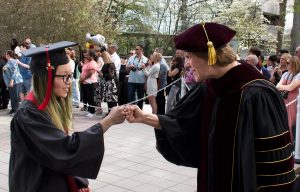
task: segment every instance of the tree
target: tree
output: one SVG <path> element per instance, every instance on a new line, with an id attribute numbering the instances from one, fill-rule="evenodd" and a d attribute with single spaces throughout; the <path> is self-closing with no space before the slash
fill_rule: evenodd
<path id="1" fill-rule="evenodd" d="M 44 44 L 64 40 L 68 40 L 78 42 L 84 45 L 85 39 L 85 33 L 90 32 L 96 34 L 98 33 L 103 35 L 107 38 L 113 38 L 118 32 L 109 18 L 109 14 L 102 14 L 103 10 L 107 10 L 107 0 L 102 1 L 88 0 L 84 1 L 72 0 L 65 1 L 55 0 L 48 1 L 44 0 L 39 1 L 27 0 L 15 0 L 13 1 L 0 1 L 0 5 L 2 9 L 0 13 L 0 20 L 1 28 L 0 33 L 1 37 L 0 44 L 0 49 L 4 50 L 7 49 L 11 38 L 14 36 L 21 42 L 24 38 L 28 37 L 32 38 L 33 42 L 37 44 Z"/>
<path id="2" fill-rule="evenodd" d="M 237 32 L 236 37 L 237 46 L 236 49 L 238 53 L 242 49 L 248 48 L 251 46 L 258 46 L 262 47 L 265 51 L 274 51 L 276 44 L 276 40 L 275 34 L 273 34 L 268 30 L 269 26 L 267 25 L 269 22 L 263 15 L 260 2 L 253 2 L 250 0 L 244 0 L 238 1 L 234 0 L 232 4 L 229 8 L 221 10 L 217 17 L 213 20 L 222 23 L 232 28 Z"/>
<path id="3" fill-rule="evenodd" d="M 285 26 L 286 9 L 287 7 L 287 0 L 281 0 L 279 3 L 279 19 L 278 23 L 279 29 L 277 35 L 277 43 L 276 48 L 277 46 L 277 51 L 278 51 L 282 48 L 283 36 L 284 30 L 283 30 Z"/>
<path id="4" fill-rule="evenodd" d="M 293 25 L 291 33 L 291 44 L 290 49 L 291 53 L 293 53 L 298 45 L 299 47 L 300 45 L 300 2 L 299 0 L 295 0 L 294 5 L 294 14 Z"/>

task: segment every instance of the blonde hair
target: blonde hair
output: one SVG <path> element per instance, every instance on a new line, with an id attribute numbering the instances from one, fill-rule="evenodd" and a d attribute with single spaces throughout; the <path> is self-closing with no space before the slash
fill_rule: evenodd
<path id="1" fill-rule="evenodd" d="M 72 129 L 72 93 L 71 86 L 69 90 L 68 94 L 66 98 L 60 98 L 58 97 L 52 92 L 51 98 L 48 104 L 44 110 L 44 112 L 48 114 L 56 128 L 68 133 L 73 130 Z M 47 87 L 47 81 L 48 77 L 46 76 L 37 75 L 33 74 L 33 93 L 37 101 L 37 103 L 41 103 L 44 99 Z"/>
<path id="2" fill-rule="evenodd" d="M 101 57 L 102 57 L 104 63 L 113 63 L 110 55 L 107 51 L 105 51 L 101 53 Z"/>
<path id="3" fill-rule="evenodd" d="M 157 52 L 154 52 L 152 55 L 152 60 L 155 64 L 156 63 L 160 62 L 162 58 L 162 54 Z"/>
<path id="4" fill-rule="evenodd" d="M 289 65 L 291 65 L 291 73 L 294 75 L 298 74 L 300 71 L 300 61 L 298 57 L 297 56 L 293 56 L 289 58 Z"/>
<path id="5" fill-rule="evenodd" d="M 216 51 L 216 55 L 217 57 L 215 65 L 217 66 L 221 66 L 223 67 L 228 65 L 235 61 L 237 58 L 236 54 L 232 48 L 230 46 L 226 45 L 225 47 L 217 49 Z M 197 56 L 205 60 L 206 61 L 208 61 L 208 53 L 204 52 L 200 52 L 196 53 L 193 53 Z"/>

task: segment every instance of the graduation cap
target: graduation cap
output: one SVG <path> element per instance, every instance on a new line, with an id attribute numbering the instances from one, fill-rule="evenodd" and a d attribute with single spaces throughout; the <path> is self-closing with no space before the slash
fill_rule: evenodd
<path id="1" fill-rule="evenodd" d="M 215 49 L 221 48 L 227 45 L 228 42 L 233 38 L 236 33 L 235 31 L 224 25 L 215 23 L 203 23 L 195 25 L 178 35 L 174 37 L 175 44 L 175 48 L 181 50 L 192 52 L 208 52 L 208 64 L 213 66 L 216 62 L 216 53 Z"/>
<path id="2" fill-rule="evenodd" d="M 66 54 L 65 49 L 65 48 L 72 47 L 77 45 L 77 43 L 66 41 L 62 41 L 60 42 L 59 42 L 43 46 L 34 48 L 31 48 L 25 51 L 21 52 L 24 56 L 31 57 L 32 57 L 30 65 L 30 69 L 33 75 L 42 76 L 46 76 L 48 77 L 47 82 L 47 88 L 44 100 L 43 101 L 38 107 L 39 110 L 42 110 L 47 106 L 52 94 L 52 83 L 53 79 L 52 76 L 53 70 L 55 73 L 57 65 L 63 65 L 69 63 L 69 60 Z"/>

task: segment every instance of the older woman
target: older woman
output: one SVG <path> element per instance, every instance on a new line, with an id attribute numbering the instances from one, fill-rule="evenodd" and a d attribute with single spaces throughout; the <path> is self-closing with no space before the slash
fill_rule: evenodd
<path id="1" fill-rule="evenodd" d="M 294 56 L 286 58 L 287 66 L 288 71 L 282 75 L 280 82 L 278 83 L 276 87 L 281 91 L 283 91 L 286 95 L 284 99 L 285 103 L 289 103 L 293 101 L 297 98 L 299 92 L 300 84 L 300 61 L 298 57 L 297 56 Z M 287 106 L 288 117 L 288 121 L 292 140 L 293 140 L 293 131 L 292 129 L 294 125 L 295 127 L 296 120 L 297 104 L 298 103 L 294 102 Z M 281 58 L 282 61 L 284 55 Z"/>
<path id="2" fill-rule="evenodd" d="M 225 191 L 238 192 L 261 191 L 290 191 L 295 180 L 295 176 L 289 129 L 287 122 L 285 106 L 278 90 L 272 84 L 265 80 L 260 72 L 249 65 L 239 65 L 236 60 L 236 53 L 226 44 L 235 36 L 235 31 L 223 25 L 215 23 L 197 24 L 175 37 L 175 48 L 186 51 L 185 58 L 185 65 L 193 71 L 196 80 L 199 84 L 188 92 L 186 96 L 170 111 L 165 115 L 147 114 L 134 105 L 126 107 L 124 114 L 129 122 L 145 123 L 155 128 L 157 149 L 168 160 L 176 164 L 198 168 L 198 191 L 205 192 L 216 192 Z M 205 84 L 200 84 L 203 80 Z"/>

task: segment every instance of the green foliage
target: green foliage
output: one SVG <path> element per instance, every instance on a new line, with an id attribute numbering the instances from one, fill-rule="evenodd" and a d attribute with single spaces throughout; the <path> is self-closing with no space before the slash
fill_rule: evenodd
<path id="1" fill-rule="evenodd" d="M 278 28 L 268 25 L 269 21 L 264 17 L 261 8 L 261 4 L 257 2 L 254 2 L 250 0 L 243 0 L 239 1 L 233 1 L 232 5 L 229 8 L 221 10 L 217 17 L 213 20 L 226 25 L 237 31 L 236 37 L 237 45 L 237 53 L 241 49 L 245 49 L 251 46 L 258 46 L 262 48 L 267 51 L 274 51 L 276 47 L 276 32 Z M 274 30 L 273 34 L 270 30 Z"/>
<path id="2" fill-rule="evenodd" d="M 1 45 L 0 49 L 8 49 L 9 45 L 10 39 L 14 37 L 21 43 L 26 37 L 30 37 L 36 45 L 64 40 L 76 41 L 84 45 L 85 39 L 85 33 L 90 32 L 96 34 L 102 34 L 108 38 L 113 38 L 117 32 L 111 22 L 109 14 L 102 14 L 102 10 L 105 10 L 107 4 L 106 1 L 99 1 L 99 2 L 91 0 L 67 0 L 69 1 L 54 0 L 48 1 L 44 0 L 40 1 L 26 0 L 18 0 L 12 1 L 0 2 L 0 6 L 3 8 L 0 13 L 0 23 L 2 26 L 0 31 L 0 35 L 3 37 L 0 41 Z"/>

